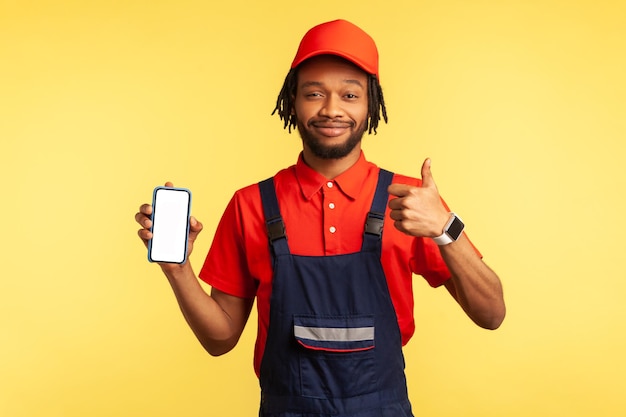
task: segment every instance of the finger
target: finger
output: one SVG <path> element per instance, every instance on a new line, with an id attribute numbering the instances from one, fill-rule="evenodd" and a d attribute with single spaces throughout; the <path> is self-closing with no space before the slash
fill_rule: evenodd
<path id="1" fill-rule="evenodd" d="M 432 177 L 431 166 L 431 159 L 427 158 L 424 162 L 421 169 L 422 183 L 422 188 L 436 187 L 433 176 Z"/>
<path id="2" fill-rule="evenodd" d="M 403 220 L 397 220 L 395 221 L 394 222 L 394 227 L 398 230 L 403 233 L 408 234 L 408 231 L 404 226 Z"/>
<path id="3" fill-rule="evenodd" d="M 149 204 L 142 204 L 139 209 L 139 212 L 147 216 L 151 216 L 152 214 L 152 206 Z"/>
<path id="4" fill-rule="evenodd" d="M 138 235 L 147 247 L 148 241 L 152 238 L 152 234 L 149 230 L 145 229 L 139 229 L 138 231 Z"/>
<path id="5" fill-rule="evenodd" d="M 398 210 L 392 209 L 391 211 L 390 209 L 389 216 L 390 218 L 395 221 L 403 220 L 404 218 L 404 216 L 402 210 Z"/>
<path id="6" fill-rule="evenodd" d="M 203 228 L 203 227 L 202 223 L 198 221 L 195 217 L 191 216 L 190 219 L 190 230 L 194 232 L 199 233 Z"/>
<path id="7" fill-rule="evenodd" d="M 198 221 L 195 217 L 191 216 L 190 219 L 190 224 L 189 239 L 191 242 L 195 242 L 199 233 L 202 231 L 203 227 L 202 223 Z"/>
<path id="8" fill-rule="evenodd" d="M 408 185 L 404 184 L 391 184 L 388 188 L 388 193 L 396 197 L 403 197 L 409 194 L 412 187 Z"/>
<path id="9" fill-rule="evenodd" d="M 136 222 L 146 229 L 150 228 L 152 224 L 150 217 L 140 212 L 135 214 L 135 218 Z"/>
<path id="10" fill-rule="evenodd" d="M 165 183 L 166 188 L 167 187 L 172 187 L 174 186 L 172 182 L 168 181 Z"/>
<path id="11" fill-rule="evenodd" d="M 388 203 L 388 207 L 392 210 L 390 211 L 401 211 L 407 208 L 406 198 L 404 197 L 397 197 L 399 198 L 395 198 L 391 199 Z"/>

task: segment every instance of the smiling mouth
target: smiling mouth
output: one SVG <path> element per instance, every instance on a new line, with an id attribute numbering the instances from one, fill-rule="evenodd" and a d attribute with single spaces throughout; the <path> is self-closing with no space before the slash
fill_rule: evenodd
<path id="1" fill-rule="evenodd" d="M 343 134 L 353 126 L 349 123 L 316 123 L 314 122 L 309 125 L 316 130 L 321 134 L 328 137 L 334 137 L 339 136 Z"/>

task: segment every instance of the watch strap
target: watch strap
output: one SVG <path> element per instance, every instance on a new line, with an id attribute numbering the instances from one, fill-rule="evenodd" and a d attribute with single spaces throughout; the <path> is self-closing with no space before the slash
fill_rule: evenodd
<path id="1" fill-rule="evenodd" d="M 440 235 L 432 238 L 435 243 L 440 246 L 447 245 L 457 240 L 461 234 L 464 228 L 464 225 L 460 218 L 454 213 L 450 212 L 450 218 L 444 227 L 443 233 Z M 450 234 L 451 225 L 456 222 L 460 223 L 460 230 L 457 228 L 454 235 Z"/>

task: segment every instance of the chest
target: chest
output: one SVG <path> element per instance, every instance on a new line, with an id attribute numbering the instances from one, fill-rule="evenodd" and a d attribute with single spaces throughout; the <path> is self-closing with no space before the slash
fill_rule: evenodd
<path id="1" fill-rule="evenodd" d="M 298 193 L 292 193 L 282 196 L 280 204 L 291 251 L 295 254 L 310 256 L 326 256 L 358 252 L 362 243 L 362 236 L 367 214 L 370 209 L 373 193 L 365 191 L 356 198 L 352 198 L 341 191 L 335 183 L 329 181 L 316 193 L 309 200 Z"/>

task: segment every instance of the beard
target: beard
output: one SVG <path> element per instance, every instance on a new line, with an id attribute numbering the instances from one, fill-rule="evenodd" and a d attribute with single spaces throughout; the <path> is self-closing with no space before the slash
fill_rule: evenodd
<path id="1" fill-rule="evenodd" d="M 342 143 L 331 145 L 327 145 L 310 131 L 299 119 L 297 122 L 297 128 L 304 143 L 311 151 L 315 156 L 321 159 L 340 159 L 345 157 L 350 154 L 361 141 L 366 129 L 366 124 L 364 123 L 351 133 L 347 139 Z"/>

